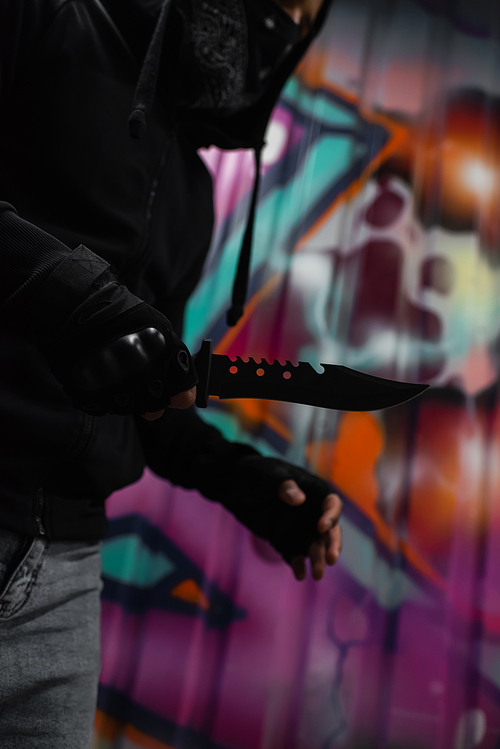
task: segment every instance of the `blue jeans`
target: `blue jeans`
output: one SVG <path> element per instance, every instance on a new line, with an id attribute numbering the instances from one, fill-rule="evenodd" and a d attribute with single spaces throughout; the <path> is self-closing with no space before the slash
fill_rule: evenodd
<path id="1" fill-rule="evenodd" d="M 0 528 L 0 748 L 5 749 L 90 749 L 100 667 L 100 609 L 101 569 L 100 542 L 49 542 L 41 538 L 28 538 Z"/>

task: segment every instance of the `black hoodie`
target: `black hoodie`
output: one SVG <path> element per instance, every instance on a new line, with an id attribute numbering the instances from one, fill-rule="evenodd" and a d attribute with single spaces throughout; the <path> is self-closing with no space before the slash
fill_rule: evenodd
<path id="1" fill-rule="evenodd" d="M 74 409 L 32 337 L 19 334 L 16 322 L 43 329 L 46 318 L 68 315 L 71 305 L 46 290 L 44 308 L 30 307 L 30 300 L 66 257 L 80 258 L 72 287 L 76 305 L 107 266 L 128 289 L 164 314 L 181 334 L 184 307 L 198 280 L 210 244 L 213 222 L 211 178 L 195 149 L 213 144 L 224 148 L 251 147 L 259 153 L 270 114 L 283 85 L 320 26 L 326 12 L 327 0 L 311 36 L 296 46 L 274 76 L 264 96 L 250 110 L 223 116 L 213 113 L 176 115 L 167 92 L 176 73 L 169 64 L 168 40 L 176 21 L 174 13 L 167 22 L 158 81 L 146 106 L 146 131 L 141 139 L 131 138 L 128 124 L 137 85 L 162 4 L 154 0 L 3 0 L 0 11 L 0 250 L 2 255 L 0 341 L 0 526 L 31 535 L 45 534 L 54 539 L 96 539 L 106 535 L 104 500 L 112 492 L 139 479 L 146 465 L 178 485 L 198 489 L 209 498 L 224 501 L 224 485 L 219 469 L 235 455 L 252 449 L 228 443 L 191 410 L 184 412 L 169 411 L 154 425 L 130 416 L 93 417 Z M 221 460 L 213 477 L 197 466 L 196 457 L 208 447 Z M 244 276 L 250 259 L 245 256 L 240 264 Z M 251 226 L 247 236 L 247 256 L 251 239 Z M 83 256 L 75 248 L 88 247 Z"/>

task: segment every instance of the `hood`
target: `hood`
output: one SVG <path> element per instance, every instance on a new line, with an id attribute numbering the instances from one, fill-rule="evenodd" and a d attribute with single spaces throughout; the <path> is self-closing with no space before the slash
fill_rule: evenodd
<path id="1" fill-rule="evenodd" d="M 254 86 L 250 97 L 244 98 L 247 92 L 243 91 L 243 103 L 234 110 L 218 106 L 209 107 L 203 98 L 201 106 L 186 105 L 179 101 L 182 94 L 176 86 L 176 76 L 183 75 L 184 69 L 179 70 L 179 50 L 186 31 L 186 14 L 191 3 L 212 10 L 225 4 L 199 0 L 101 0 L 141 67 L 129 122 L 131 137 L 141 138 L 147 129 L 147 117 L 156 95 L 163 101 L 172 127 L 180 130 L 197 148 L 215 146 L 224 149 L 252 148 L 255 153 L 256 173 L 248 217 L 233 287 L 232 305 L 227 314 L 227 325 L 234 326 L 243 314 L 248 285 L 253 229 L 260 179 L 260 160 L 266 128 L 283 86 L 320 30 L 333 0 L 325 0 L 313 26 L 307 36 L 280 55 L 261 92 Z M 255 5 L 265 3 L 281 17 L 282 42 L 294 24 L 272 0 L 255 0 Z M 250 13 L 254 12 L 253 0 L 226 0 L 230 3 L 245 3 Z M 236 55 L 233 71 L 241 64 L 241 56 Z M 243 54 L 250 70 L 248 50 L 243 50 Z M 238 24 L 238 18 L 233 5 L 231 13 Z M 251 27 L 247 29 L 251 42 Z M 211 98 L 217 103 L 217 96 Z"/>
<path id="2" fill-rule="evenodd" d="M 148 114 L 156 94 L 162 99 L 170 118 L 197 147 L 207 147 L 214 145 L 224 149 L 247 148 L 257 148 L 261 146 L 267 125 L 282 88 L 322 26 L 333 0 L 326 0 L 309 34 L 299 42 L 274 70 L 262 95 L 252 104 L 234 112 L 211 110 L 206 108 L 184 109 L 176 106 L 175 80 L 179 72 L 177 68 L 178 38 L 183 32 L 183 6 L 189 6 L 194 0 L 101 0 L 141 68 L 132 109 L 138 113 L 134 119 L 142 124 L 131 125 L 132 137 L 140 137 L 145 130 Z M 285 14 L 278 6 L 276 12 Z M 244 0 L 249 6 L 253 0 Z M 274 7 L 272 0 L 267 1 Z"/>
<path id="3" fill-rule="evenodd" d="M 180 120 L 183 130 L 198 147 L 208 147 L 212 145 L 225 149 L 247 148 L 258 149 L 262 146 L 266 129 L 272 112 L 284 85 L 303 56 L 322 26 L 332 0 L 326 0 L 315 23 L 309 34 L 301 41 L 294 44 L 290 52 L 283 56 L 282 62 L 275 66 L 263 92 L 256 98 L 255 102 L 242 107 L 238 111 L 221 113 L 213 110 L 188 110 L 180 113 Z M 276 6 L 276 14 L 281 13 L 287 20 L 289 25 L 295 27 L 295 25 L 282 9 Z M 274 8 L 275 4 L 269 0 L 268 5 Z M 252 0 L 247 0 L 247 4 L 251 4 Z M 250 26 L 248 33 L 253 33 Z"/>

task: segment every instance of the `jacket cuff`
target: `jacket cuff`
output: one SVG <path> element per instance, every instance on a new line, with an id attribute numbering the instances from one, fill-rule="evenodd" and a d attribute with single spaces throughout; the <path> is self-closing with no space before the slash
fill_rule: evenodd
<path id="1" fill-rule="evenodd" d="M 5 303 L 3 309 L 7 320 L 15 330 L 38 344 L 42 344 L 51 337 L 62 327 L 73 312 L 91 293 L 101 288 L 114 279 L 109 269 L 109 263 L 81 244 L 58 264 L 39 286 L 27 297 L 22 285 Z"/>

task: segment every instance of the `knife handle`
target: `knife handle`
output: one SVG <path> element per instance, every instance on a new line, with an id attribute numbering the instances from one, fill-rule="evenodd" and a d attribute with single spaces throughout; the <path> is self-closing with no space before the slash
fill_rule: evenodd
<path id="1" fill-rule="evenodd" d="M 213 343 L 212 339 L 204 339 L 200 349 L 193 357 L 198 378 L 196 402 L 196 406 L 200 408 L 206 408 L 208 404 L 210 374 L 212 361 Z"/>

